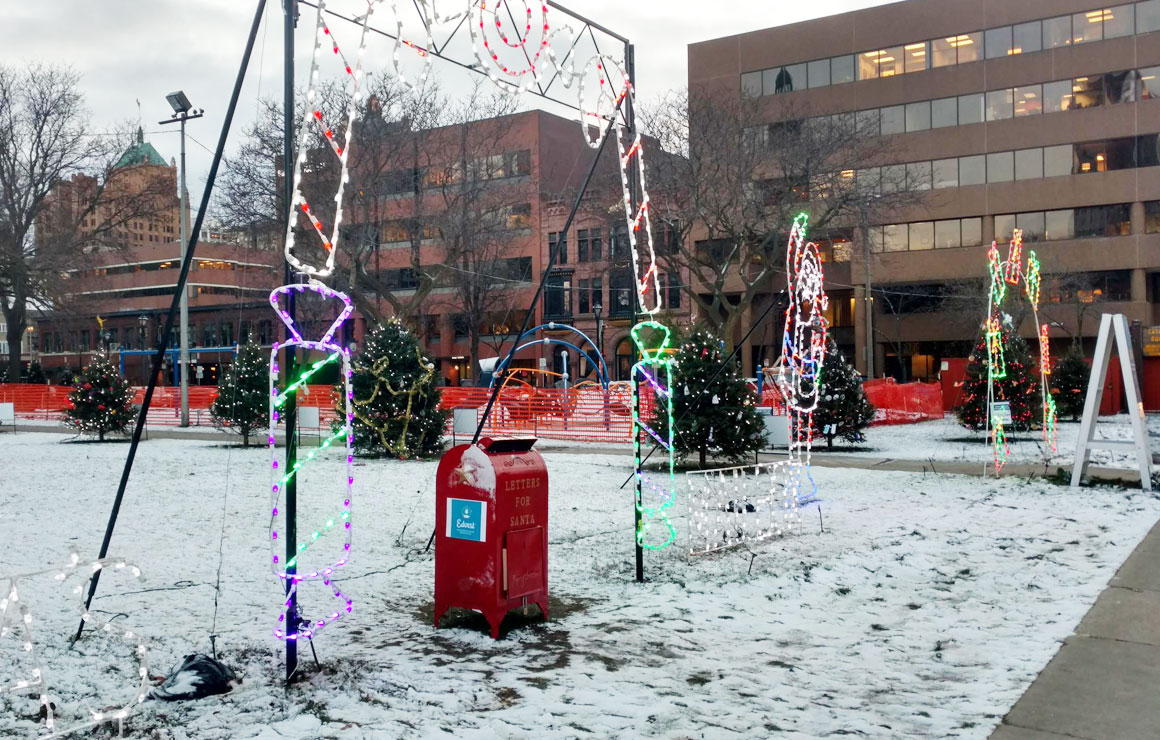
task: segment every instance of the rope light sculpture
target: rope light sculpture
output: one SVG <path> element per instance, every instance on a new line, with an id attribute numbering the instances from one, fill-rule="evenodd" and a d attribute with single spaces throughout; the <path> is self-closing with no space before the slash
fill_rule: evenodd
<path id="1" fill-rule="evenodd" d="M 992 451 L 996 474 L 1000 472 L 1010 457 L 1010 447 L 1004 420 L 995 411 L 995 382 L 1008 378 L 1009 368 L 1004 344 L 1000 309 L 1006 294 L 1007 286 L 1017 287 L 1022 281 L 1024 295 L 1031 307 L 1038 341 L 1039 357 L 1038 366 L 1042 403 L 1040 423 L 1045 446 L 1054 452 L 1058 446 L 1056 426 L 1057 409 L 1048 380 L 1051 370 L 1048 324 L 1040 322 L 1038 311 L 1042 284 L 1041 265 L 1034 250 L 1029 251 L 1026 268 L 1023 267 L 1023 249 L 1022 230 L 1015 229 L 1012 235 L 1006 260 L 1001 260 L 997 242 L 993 242 L 987 253 L 990 282 L 988 297 L 988 314 L 984 324 L 984 334 L 987 353 L 987 407 L 985 412 L 986 428 Z"/>
<path id="2" fill-rule="evenodd" d="M 632 367 L 633 410 L 632 414 L 635 475 L 640 490 L 649 489 L 649 504 L 644 504 L 643 495 L 637 500 L 637 518 L 636 541 L 639 546 L 646 549 L 661 549 L 673 543 L 676 536 L 676 530 L 667 512 L 674 502 L 675 494 L 674 416 L 673 412 L 672 375 L 673 357 L 668 351 L 671 335 L 670 329 L 659 322 L 649 320 L 637 324 L 629 332 L 641 355 L 641 360 Z M 658 483 L 642 471 L 642 450 L 640 442 L 643 433 L 654 439 L 667 454 L 667 478 Z M 657 414 L 665 413 L 667 419 L 663 435 L 640 415 L 640 393 L 642 385 L 650 389 L 656 401 Z M 640 335 L 644 329 L 655 331 L 654 347 Z"/>
<path id="3" fill-rule="evenodd" d="M 66 567 L 12 575 L 0 580 L 4 587 L 0 601 L 0 638 L 19 632 L 23 652 L 27 654 L 32 666 L 26 677 L 10 679 L 11 683 L 0 683 L 0 695 L 30 692 L 37 692 L 41 703 L 47 733 L 37 736 L 44 738 L 60 737 L 113 722 L 123 729 L 123 723 L 145 699 L 149 686 L 147 652 L 143 635 L 97 616 L 84 607 L 85 588 L 101 570 L 128 571 L 137 579 L 142 574 L 138 567 L 120 558 L 111 557 L 93 561 L 82 561 L 77 553 L 73 552 Z M 52 574 L 58 582 L 64 582 L 75 575 L 88 573 L 83 582 L 72 590 L 79 596 L 79 613 L 84 622 L 111 637 L 118 637 L 135 645 L 133 652 L 138 664 L 136 674 L 139 679 L 133 696 L 120 706 L 86 710 L 90 719 L 73 727 L 59 727 L 44 665 L 38 654 L 32 628 L 33 618 L 31 610 L 19 591 L 21 582 L 30 578 Z"/>

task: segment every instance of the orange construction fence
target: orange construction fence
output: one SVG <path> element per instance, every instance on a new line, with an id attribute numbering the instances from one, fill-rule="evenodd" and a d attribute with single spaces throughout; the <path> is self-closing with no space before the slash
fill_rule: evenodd
<path id="1" fill-rule="evenodd" d="M 615 382 L 606 391 L 597 383 L 582 383 L 566 390 L 559 388 L 539 388 L 523 383 L 511 383 L 502 388 L 482 433 L 507 436 L 527 435 L 560 440 L 579 441 L 630 442 L 632 434 L 632 400 L 631 385 L 626 382 Z M 446 409 L 475 409 L 477 414 L 467 420 L 477 419 L 486 406 L 491 390 L 483 387 L 451 387 L 442 389 L 440 407 Z M 656 399 L 650 394 L 642 394 L 642 417 L 651 419 Z M 454 425 L 453 417 L 448 423 L 449 435 Z"/>
<path id="2" fill-rule="evenodd" d="M 875 418 L 872 425 L 906 424 L 943 418 L 943 395 L 941 386 L 936 383 L 924 383 L 918 382 L 899 384 L 892 378 L 863 381 L 863 389 L 868 399 L 875 408 Z"/>

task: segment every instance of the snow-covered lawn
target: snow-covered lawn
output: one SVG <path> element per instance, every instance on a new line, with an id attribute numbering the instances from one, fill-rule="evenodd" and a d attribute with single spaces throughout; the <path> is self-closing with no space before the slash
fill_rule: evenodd
<path id="1" fill-rule="evenodd" d="M 354 613 L 315 640 L 323 669 L 287 691 L 282 686 L 281 644 L 271 637 L 280 602 L 279 583 L 267 570 L 268 474 L 265 450 L 225 449 L 212 440 L 152 440 L 142 445 L 111 551 L 140 565 L 144 580 L 107 574 L 94 605 L 99 614 L 149 635 L 152 674 L 163 674 L 187 652 L 209 651 L 220 541 L 223 557 L 217 629 L 218 655 L 244 674 L 244 683 L 231 695 L 185 704 L 148 703 L 126 726 L 126 736 L 156 738 L 675 738 L 949 737 L 984 738 L 1070 633 L 1120 563 L 1160 515 L 1160 501 L 1137 490 L 1060 488 L 1041 482 L 815 468 L 823 509 L 808 508 L 800 535 L 743 550 L 688 560 L 674 548 L 646 556 L 647 584 L 632 582 L 631 495 L 617 489 L 627 472 L 624 456 L 544 453 L 552 481 L 550 536 L 551 621 L 517 620 L 498 642 L 486 637 L 481 617 L 453 616 L 444 630 L 431 628 L 433 557 L 422 551 L 434 524 L 434 463 L 367 462 L 356 467 L 355 546 L 340 585 L 355 601 Z M 71 547 L 94 558 L 128 445 L 67 443 L 60 434 L 0 434 L 0 576 L 65 563 Z M 32 608 L 37 639 L 60 710 L 76 719 L 84 706 L 110 706 L 130 696 L 134 666 L 127 647 L 90 636 L 69 652 L 66 638 L 76 626 L 75 596 L 48 577 L 28 582 L 22 597 Z M 333 514 L 332 500 L 321 506 L 324 475 L 342 475 L 342 463 L 330 461 L 304 468 L 302 526 Z M 0 737 L 35 734 L 36 699 L 0 696 Z M 17 673 L 11 662 L 24 656 L 8 638 L 0 646 L 0 682 Z M 307 613 L 333 608 L 321 588 L 303 587 Z M 899 428 L 876 428 L 871 443 L 902 433 Z"/>
<path id="2" fill-rule="evenodd" d="M 982 463 L 993 459 L 993 450 L 985 442 L 985 432 L 972 432 L 958 424 L 952 413 L 941 420 L 894 426 L 876 426 L 866 430 L 866 442 L 857 450 L 838 449 L 839 452 L 879 458 L 971 462 Z M 1060 422 L 1057 426 L 1057 449 L 1053 451 L 1046 445 L 1041 431 L 1011 432 L 1010 454 L 1009 461 L 1015 463 L 1063 465 L 1068 468 L 1073 463 L 1080 427 L 1078 422 Z M 1126 414 L 1099 418 L 1097 438 L 1127 440 L 1132 438 L 1131 424 Z M 1135 454 L 1094 449 L 1091 456 L 1093 465 L 1136 470 Z M 1160 414 L 1148 414 L 1147 421 L 1153 452 L 1160 452 Z M 815 445 L 815 451 L 825 451 L 825 443 Z"/>

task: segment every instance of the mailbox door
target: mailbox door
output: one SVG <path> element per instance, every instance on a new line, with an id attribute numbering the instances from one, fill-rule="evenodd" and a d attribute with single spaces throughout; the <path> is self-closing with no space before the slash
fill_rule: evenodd
<path id="1" fill-rule="evenodd" d="M 517 530 L 507 531 L 505 539 L 505 572 L 504 585 L 506 597 L 510 599 L 544 592 L 546 588 L 546 572 L 544 558 L 544 527 L 535 526 Z"/>

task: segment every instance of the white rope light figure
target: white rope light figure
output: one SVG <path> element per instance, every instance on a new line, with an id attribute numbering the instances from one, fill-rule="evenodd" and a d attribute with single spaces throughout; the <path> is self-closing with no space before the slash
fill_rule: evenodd
<path id="1" fill-rule="evenodd" d="M 828 298 L 824 290 L 824 275 L 821 261 L 816 244 L 806 241 L 807 215 L 799 214 L 795 219 L 790 233 L 786 259 L 788 304 L 785 320 L 778 386 L 785 398 L 792 428 L 786 484 L 790 498 L 796 503 L 801 503 L 816 494 L 809 471 L 811 462 L 813 431 L 813 415 L 820 397 L 821 373 L 827 347 L 828 323 L 823 315 L 828 306 Z M 810 482 L 811 490 L 807 496 L 802 496 L 802 473 Z"/>
<path id="2" fill-rule="evenodd" d="M 352 610 L 353 604 L 332 581 L 333 574 L 348 561 L 351 548 L 351 511 L 353 488 L 353 394 L 350 349 L 334 343 L 334 335 L 353 311 L 353 305 L 346 295 L 317 284 L 296 284 L 279 287 L 270 296 L 271 303 L 292 335 L 292 340 L 280 344 L 275 342 L 271 350 L 269 422 L 268 443 L 271 456 L 271 561 L 274 572 L 286 585 L 286 599 L 274 632 L 276 638 L 288 640 L 311 639 L 317 630 L 339 619 Z M 311 462 L 318 454 L 340 440 L 345 441 L 346 467 L 342 492 L 342 505 L 339 515 L 328 519 L 314 530 L 310 537 L 298 544 L 296 555 L 284 563 L 277 525 L 284 485 L 296 476 L 301 467 Z M 337 360 L 340 364 L 344 387 L 344 415 L 342 428 L 325 439 L 319 447 L 297 461 L 292 470 L 280 470 L 274 432 L 285 404 L 319 370 Z M 345 306 L 320 340 L 310 340 L 303 337 L 287 312 L 279 307 L 279 297 L 293 292 L 308 291 L 341 300 Z M 302 581 L 320 580 L 331 589 L 340 606 L 323 617 L 303 622 L 303 626 L 285 624 L 286 610 Z M 344 533 L 341 552 L 330 566 L 299 573 L 298 560 L 306 550 L 335 527 L 340 527 Z M 301 348 L 325 353 L 325 357 L 304 368 L 297 379 L 280 391 L 277 386 L 279 371 L 277 353 L 285 348 Z"/>
<path id="3" fill-rule="evenodd" d="M 309 147 L 310 125 L 304 122 L 300 134 L 297 157 L 293 167 L 293 193 L 286 233 L 285 259 L 298 271 L 314 278 L 328 277 L 334 271 L 336 251 L 341 235 L 342 208 L 345 185 L 349 181 L 348 158 L 355 118 L 364 95 L 361 89 L 362 62 L 366 47 L 368 26 L 375 7 L 381 0 L 367 0 L 367 9 L 361 25 L 361 32 L 354 66 L 346 59 L 325 20 L 326 0 L 318 0 L 315 42 L 306 97 L 308 116 L 319 128 L 340 163 L 339 179 L 334 197 L 335 207 L 334 223 L 328 238 L 324 227 L 311 208 L 301 190 L 303 165 L 307 159 Z M 334 130 L 327 122 L 317 102 L 320 60 L 324 46 L 328 46 L 333 54 L 340 59 L 351 86 L 344 131 L 341 145 Z M 323 266 L 315 266 L 297 258 L 293 252 L 299 212 L 307 218 L 319 238 L 326 257 Z"/>
<path id="4" fill-rule="evenodd" d="M 1038 364 L 1042 402 L 1040 422 L 1045 446 L 1053 452 L 1057 450 L 1057 436 L 1056 432 L 1057 410 L 1048 380 L 1051 370 L 1048 325 L 1040 322 L 1038 310 L 1041 293 L 1041 265 L 1034 250 L 1030 250 L 1026 270 L 1022 262 L 1022 230 L 1014 229 L 1006 260 L 1001 260 L 997 242 L 993 242 L 987 253 L 990 284 L 988 299 L 988 315 L 984 325 L 984 340 L 987 352 L 987 369 L 988 379 L 985 415 L 986 430 L 992 446 L 996 476 L 1000 472 L 1009 458 L 1010 450 L 1004 421 L 994 412 L 995 382 L 1007 378 L 1009 370 L 1002 335 L 1002 323 L 998 309 L 1002 306 L 1008 285 L 1015 287 L 1022 281 L 1026 298 L 1032 309 L 1039 350 Z"/>
<path id="5" fill-rule="evenodd" d="M 12 575 L 0 580 L 5 584 L 0 601 L 0 639 L 17 630 L 21 633 L 23 651 L 28 654 L 33 667 L 28 677 L 5 684 L 0 683 L 0 695 L 11 693 L 38 692 L 45 718 L 45 729 L 48 733 L 37 736 L 43 738 L 60 737 L 108 723 L 117 721 L 119 730 L 123 730 L 123 723 L 145 699 L 149 687 L 147 653 L 144 639 L 140 634 L 100 618 L 86 609 L 84 605 L 85 588 L 101 570 L 128 571 L 138 579 L 141 574 L 140 569 L 120 558 L 112 557 L 99 560 L 82 562 L 78 554 L 73 551 L 68 565 L 62 568 Z M 85 581 L 73 589 L 79 597 L 79 613 L 86 624 L 111 637 L 118 637 L 133 643 L 139 681 L 134 696 L 120 707 L 110 709 L 88 710 L 89 720 L 80 724 L 65 728 L 58 727 L 45 671 L 36 649 L 32 628 L 33 619 L 30 609 L 20 593 L 20 582 L 31 577 L 53 574 L 57 581 L 63 582 L 77 573 L 87 574 Z"/>
<path id="6" fill-rule="evenodd" d="M 689 554 L 701 554 L 789 534 L 800 521 L 799 501 L 783 481 L 788 463 L 783 462 L 687 472 L 691 500 L 689 510 L 692 526 L 689 544 Z"/>

